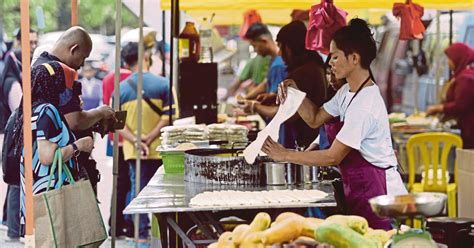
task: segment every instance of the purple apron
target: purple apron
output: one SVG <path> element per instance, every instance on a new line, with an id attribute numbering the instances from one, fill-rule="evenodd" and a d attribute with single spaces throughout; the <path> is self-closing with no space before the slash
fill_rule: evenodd
<path id="1" fill-rule="evenodd" d="M 392 229 L 389 219 L 383 219 L 377 216 L 372 210 L 368 200 L 374 197 L 387 194 L 385 169 L 376 166 L 365 160 L 358 150 L 352 149 L 346 157 L 341 162 L 338 166 L 340 170 L 343 183 L 344 193 L 348 211 L 348 214 L 361 216 L 367 219 L 370 227 L 374 229 L 381 229 L 388 230 Z M 334 141 L 338 132 L 339 132 L 345 123 L 337 117 L 325 124 L 325 130 L 327 134 L 328 140 L 331 145 Z M 361 90 L 365 83 L 364 83 L 358 91 Z"/>

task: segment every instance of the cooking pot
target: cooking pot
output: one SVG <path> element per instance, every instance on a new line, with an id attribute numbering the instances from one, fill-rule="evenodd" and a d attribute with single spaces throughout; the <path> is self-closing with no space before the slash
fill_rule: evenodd
<path id="1" fill-rule="evenodd" d="M 285 162 L 264 162 L 266 185 L 289 185 L 296 184 L 297 174 L 298 170 L 297 165 Z"/>

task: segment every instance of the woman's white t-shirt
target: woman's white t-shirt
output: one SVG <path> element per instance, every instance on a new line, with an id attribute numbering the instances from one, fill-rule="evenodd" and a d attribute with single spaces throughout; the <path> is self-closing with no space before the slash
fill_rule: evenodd
<path id="1" fill-rule="evenodd" d="M 392 141 L 390 131 L 387 110 L 379 89 L 377 85 L 374 85 L 363 88 L 349 106 L 347 106 L 356 93 L 349 91 L 349 83 L 341 87 L 333 98 L 322 106 L 326 112 L 335 117 L 339 116 L 344 123 L 342 128 L 335 138 L 342 143 L 360 152 L 364 159 L 376 166 L 382 168 L 395 167 L 386 171 L 387 179 L 387 189 L 389 195 L 396 195 L 406 193 L 400 176 L 396 169 L 397 161 L 392 145 Z"/>

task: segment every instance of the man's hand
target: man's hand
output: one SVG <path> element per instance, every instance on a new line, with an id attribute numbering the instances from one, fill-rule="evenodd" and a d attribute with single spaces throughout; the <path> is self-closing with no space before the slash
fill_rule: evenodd
<path id="1" fill-rule="evenodd" d="M 94 147 L 94 142 L 92 138 L 93 137 L 88 136 L 77 140 L 75 142 L 77 146 L 79 151 L 84 151 L 82 152 L 90 153 Z"/>
<path id="2" fill-rule="evenodd" d="M 102 119 L 109 120 L 107 119 L 115 118 L 115 114 L 114 110 L 110 106 L 104 105 L 101 106 L 97 108 L 100 112 L 102 116 Z"/>
<path id="3" fill-rule="evenodd" d="M 149 148 L 149 146 L 145 143 L 142 141 L 141 140 L 140 145 L 142 158 L 146 159 L 150 153 Z"/>

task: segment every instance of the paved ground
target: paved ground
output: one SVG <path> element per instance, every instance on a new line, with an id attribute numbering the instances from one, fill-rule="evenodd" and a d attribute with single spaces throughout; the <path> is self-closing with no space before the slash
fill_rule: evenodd
<path id="1" fill-rule="evenodd" d="M 102 177 L 101 181 L 98 185 L 98 192 L 100 204 L 100 209 L 106 225 L 108 231 L 108 220 L 110 213 L 110 208 L 112 189 L 112 158 L 105 155 L 105 140 L 97 136 L 95 147 L 95 149 L 93 152 L 93 156 L 96 160 L 98 164 L 98 167 L 101 173 Z M 0 224 L 0 247 L 5 248 L 10 248 L 23 247 L 23 244 L 19 242 L 11 243 L 7 242 L 6 227 Z M 0 213 L 3 217 L 3 204 L 5 197 L 7 189 L 7 185 L 0 179 Z M 115 247 L 132 247 L 127 241 L 123 240 L 118 240 Z M 111 241 L 109 240 L 101 247 L 111 247 Z"/>

